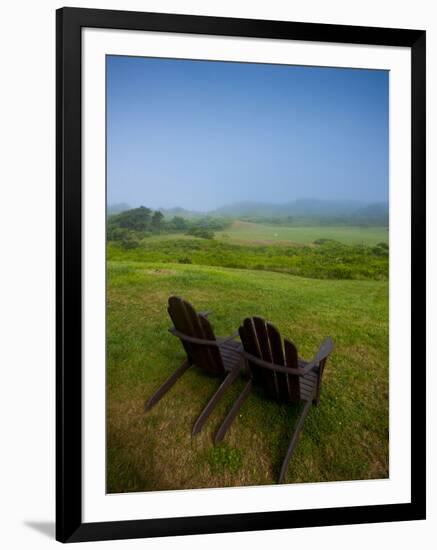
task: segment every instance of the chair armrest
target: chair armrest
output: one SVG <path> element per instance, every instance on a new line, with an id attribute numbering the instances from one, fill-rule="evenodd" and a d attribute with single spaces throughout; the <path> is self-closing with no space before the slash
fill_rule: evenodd
<path id="1" fill-rule="evenodd" d="M 318 363 L 323 360 L 327 358 L 334 348 L 334 343 L 332 338 L 331 337 L 327 337 L 321 344 L 318 351 L 317 352 L 313 359 L 313 361 L 317 362 Z"/>
<path id="2" fill-rule="evenodd" d="M 263 360 L 248 353 L 242 350 L 241 354 L 246 360 L 251 362 L 259 366 L 276 372 L 280 372 L 286 374 L 299 375 L 304 375 L 312 369 L 315 365 L 311 362 L 307 364 L 304 368 L 293 368 L 280 365 Z"/>
<path id="3" fill-rule="evenodd" d="M 197 313 L 200 315 L 206 318 L 214 312 L 210 310 L 208 311 L 204 311 Z"/>
<path id="4" fill-rule="evenodd" d="M 320 399 L 320 395 L 322 380 L 325 364 L 327 358 L 334 348 L 334 341 L 330 338 L 326 338 L 322 343 L 319 348 L 318 352 L 313 360 L 318 362 L 318 366 L 314 370 L 317 375 L 317 385 L 315 397 L 314 401 L 317 405 Z"/>
<path id="5" fill-rule="evenodd" d="M 265 361 L 244 351 L 242 352 L 242 356 L 246 358 L 247 360 L 267 369 L 292 375 L 303 376 L 312 370 L 317 370 L 319 363 L 329 355 L 333 349 L 334 345 L 333 341 L 329 336 L 321 344 L 318 351 L 312 360 L 307 363 L 305 367 L 295 368 L 288 367 Z"/>
<path id="6" fill-rule="evenodd" d="M 177 337 L 186 342 L 195 344 L 199 345 L 210 346 L 219 346 L 235 338 L 240 334 L 237 332 L 228 337 L 221 339 L 211 340 L 192 337 L 180 332 L 173 327 L 168 329 L 171 334 Z"/>
<path id="7" fill-rule="evenodd" d="M 327 337 L 321 344 L 317 352 L 313 358 L 308 362 L 302 361 L 307 364 L 304 365 L 305 372 L 308 372 L 308 370 L 317 370 L 320 362 L 327 358 L 334 348 L 334 343 L 331 337 Z M 291 343 L 288 339 L 283 340 Z"/>
<path id="8" fill-rule="evenodd" d="M 218 346 L 218 342 L 215 340 L 200 339 L 186 335 L 185 334 L 178 331 L 173 327 L 172 327 L 168 329 L 171 334 L 177 337 L 186 342 L 200 345 L 211 346 Z"/>

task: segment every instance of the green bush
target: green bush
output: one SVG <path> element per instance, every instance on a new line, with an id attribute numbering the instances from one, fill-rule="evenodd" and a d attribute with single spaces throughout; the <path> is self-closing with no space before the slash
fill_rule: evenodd
<path id="1" fill-rule="evenodd" d="M 314 244 L 319 245 L 327 244 L 331 243 L 335 243 L 338 242 L 331 239 L 325 238 L 319 238 L 314 241 Z"/>
<path id="2" fill-rule="evenodd" d="M 193 263 L 191 259 L 187 257 L 183 257 L 185 258 L 180 258 L 178 259 L 178 263 L 183 264 L 191 264 Z"/>
<path id="3" fill-rule="evenodd" d="M 189 235 L 212 240 L 214 237 L 214 232 L 209 229 L 197 226 L 193 226 L 195 227 L 191 227 L 187 232 L 187 235 Z"/>
<path id="4" fill-rule="evenodd" d="M 139 241 L 134 238 L 130 237 L 124 238 L 126 239 L 121 240 L 121 244 L 122 248 L 126 250 L 133 249 L 140 247 L 140 245 Z"/>

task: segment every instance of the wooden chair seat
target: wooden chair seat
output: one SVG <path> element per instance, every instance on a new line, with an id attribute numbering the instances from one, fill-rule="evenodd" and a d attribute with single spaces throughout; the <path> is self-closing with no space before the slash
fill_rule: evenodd
<path id="1" fill-rule="evenodd" d="M 233 340 L 228 340 L 221 344 L 220 337 L 217 341 L 219 346 L 219 350 L 225 371 L 229 372 L 233 370 L 237 365 L 241 363 L 242 359 L 241 357 L 242 345 L 240 342 Z"/>
<path id="2" fill-rule="evenodd" d="M 300 377 L 299 376 L 300 401 L 312 401 L 316 392 L 318 383 L 318 371 L 317 367 Z M 308 365 L 308 362 L 299 360 L 299 367 L 303 368 Z"/>

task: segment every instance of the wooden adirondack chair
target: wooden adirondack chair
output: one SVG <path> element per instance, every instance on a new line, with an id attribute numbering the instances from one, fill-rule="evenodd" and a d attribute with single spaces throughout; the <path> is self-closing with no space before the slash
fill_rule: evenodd
<path id="1" fill-rule="evenodd" d="M 224 378 L 222 383 L 203 410 L 193 427 L 192 435 L 199 433 L 215 406 L 226 390 L 237 377 L 244 364 L 241 354 L 242 344 L 234 339 L 238 337 L 238 332 L 226 338 L 216 338 L 208 318 L 209 312 L 197 313 L 191 304 L 179 297 L 173 296 L 168 299 L 168 312 L 175 326 L 169 329 L 170 333 L 179 338 L 186 353 L 186 359 L 182 364 L 149 399 L 144 407 L 146 411 L 150 410 L 170 389 L 181 376 L 194 364 L 209 374 Z"/>
<path id="2" fill-rule="evenodd" d="M 218 431 L 215 438 L 215 443 L 221 441 L 251 390 L 253 383 L 263 387 L 269 396 L 281 402 L 292 403 L 304 402 L 304 406 L 294 429 L 280 472 L 279 483 L 283 482 L 289 464 L 305 420 L 312 404 L 318 404 L 323 373 L 327 359 L 333 348 L 333 340 L 329 338 L 325 339 L 313 359 L 308 362 L 299 359 L 297 350 L 294 344 L 286 339 L 282 340 L 281 335 L 275 327 L 260 317 L 254 317 L 245 319 L 239 330 L 240 337 L 244 348 L 242 355 L 246 360 L 251 376 L 240 395 L 235 402 Z"/>

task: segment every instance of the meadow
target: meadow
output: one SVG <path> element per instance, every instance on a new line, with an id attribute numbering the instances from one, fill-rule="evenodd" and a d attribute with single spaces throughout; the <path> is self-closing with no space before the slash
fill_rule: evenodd
<path id="1" fill-rule="evenodd" d="M 144 413 L 144 402 L 184 359 L 183 347 L 168 331 L 170 323 L 166 309 L 169 295 L 181 295 L 199 310 L 213 310 L 210 319 L 217 335 L 225 336 L 235 331 L 246 316 L 259 315 L 273 322 L 284 336 L 294 341 L 303 357 L 310 360 L 323 338 L 329 335 L 334 338 L 336 348 L 326 367 L 320 404 L 311 410 L 286 478 L 288 483 L 385 478 L 388 474 L 388 257 L 386 229 L 377 227 L 280 227 L 240 222 L 216 233 L 214 239 L 195 238 L 184 233 L 146 237 L 132 248 L 109 241 L 107 259 L 107 450 L 107 489 L 109 493 L 270 484 L 275 483 L 298 411 L 297 407 L 281 405 L 268 399 L 258 389 L 248 398 L 222 444 L 214 447 L 212 437 L 243 385 L 238 380 L 226 394 L 199 435 L 191 438 L 192 425 L 219 383 L 193 367 L 151 411 Z"/>
<path id="2" fill-rule="evenodd" d="M 252 223 L 247 221 L 237 220 L 232 223 L 230 227 L 216 233 L 217 238 L 232 242 L 277 243 L 290 243 L 306 244 L 311 243 L 321 238 L 334 240 L 344 244 L 359 245 L 375 245 L 381 242 L 388 243 L 388 228 L 381 226 L 350 226 L 292 225 L 282 225 L 259 223 Z"/>
<path id="3" fill-rule="evenodd" d="M 114 243 L 109 246 L 109 254 L 112 259 L 123 260 L 204 265 L 244 269 L 275 271 L 308 277 L 332 279 L 386 279 L 388 274 L 388 250 L 384 242 L 372 247 L 364 245 L 345 245 L 337 241 L 323 240 L 318 241 L 319 244 L 297 245 L 291 243 L 259 244 L 255 242 L 243 244 L 230 243 L 214 239 L 195 238 L 179 234 L 173 234 L 143 239 L 135 248 L 125 248 Z"/>

